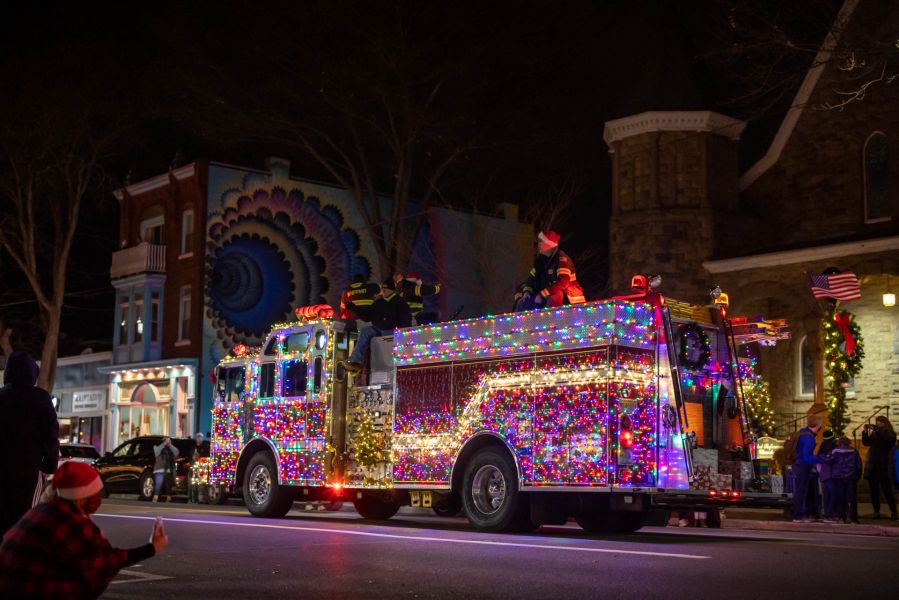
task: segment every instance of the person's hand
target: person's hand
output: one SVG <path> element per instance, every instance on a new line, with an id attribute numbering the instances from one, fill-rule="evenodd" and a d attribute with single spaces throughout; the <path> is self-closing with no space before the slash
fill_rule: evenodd
<path id="1" fill-rule="evenodd" d="M 537 293 L 534 297 L 534 304 L 539 306 L 543 304 L 544 299 L 542 295 Z"/>
<path id="2" fill-rule="evenodd" d="M 157 517 L 156 521 L 155 521 L 150 541 L 154 547 L 155 553 L 158 554 L 168 545 L 168 538 L 163 525 L 161 518 Z"/>

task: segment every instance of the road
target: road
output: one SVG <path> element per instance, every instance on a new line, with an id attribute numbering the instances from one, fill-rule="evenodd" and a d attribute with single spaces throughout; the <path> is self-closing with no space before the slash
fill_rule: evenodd
<path id="1" fill-rule="evenodd" d="M 108 498 L 94 518 L 115 546 L 133 546 L 146 542 L 156 515 L 163 517 L 171 543 L 162 554 L 122 572 L 102 597 L 107 599 L 164 598 L 482 598 L 641 598 L 746 599 L 857 598 L 863 593 L 885 598 L 899 596 L 899 538 L 648 527 L 628 536 L 604 537 L 587 534 L 574 525 L 547 527 L 528 535 L 484 534 L 472 530 L 463 518 L 439 518 L 422 509 L 404 509 L 390 521 L 377 523 L 360 519 L 354 512 L 318 513 L 294 510 L 281 520 L 254 519 L 240 506 L 213 507 L 178 504 L 153 504 Z"/>

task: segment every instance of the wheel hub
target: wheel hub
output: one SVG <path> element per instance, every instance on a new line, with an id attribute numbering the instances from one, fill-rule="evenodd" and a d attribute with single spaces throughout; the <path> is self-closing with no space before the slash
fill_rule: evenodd
<path id="1" fill-rule="evenodd" d="M 507 489 L 505 477 L 495 465 L 484 465 L 476 472 L 472 484 L 472 499 L 475 506 L 480 512 L 486 515 L 494 514 L 501 509 L 505 502 Z"/>
<path id="2" fill-rule="evenodd" d="M 250 475 L 249 484 L 249 493 L 251 501 L 257 505 L 261 505 L 265 503 L 271 492 L 272 479 L 268 470 L 262 465 L 257 465 Z"/>
<path id="3" fill-rule="evenodd" d="M 151 497 L 154 493 L 155 489 L 155 483 L 153 477 L 146 477 L 144 480 L 142 493 L 146 497 Z"/>

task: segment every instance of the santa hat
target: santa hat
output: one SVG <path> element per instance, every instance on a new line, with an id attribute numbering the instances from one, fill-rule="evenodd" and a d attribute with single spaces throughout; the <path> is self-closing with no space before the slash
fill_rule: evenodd
<path id="1" fill-rule="evenodd" d="M 409 281 L 414 281 L 416 282 L 421 280 L 421 277 L 419 273 L 414 272 L 410 272 L 406 274 L 405 279 Z"/>
<path id="2" fill-rule="evenodd" d="M 100 492 L 103 488 L 103 484 L 96 470 L 88 464 L 74 461 L 66 461 L 56 470 L 53 480 L 53 486 L 59 497 L 69 500 L 75 500 L 88 498 Z"/>
<path id="3" fill-rule="evenodd" d="M 553 247 L 558 246 L 560 239 L 560 235 L 554 231 L 550 231 L 545 233 L 541 231 L 538 235 L 538 241 L 543 244 Z"/>

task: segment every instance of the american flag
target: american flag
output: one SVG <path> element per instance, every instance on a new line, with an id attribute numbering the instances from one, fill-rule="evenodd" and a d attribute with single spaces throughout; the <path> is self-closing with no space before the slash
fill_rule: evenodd
<path id="1" fill-rule="evenodd" d="M 809 279 L 812 291 L 815 298 L 832 298 L 842 301 L 847 301 L 861 298 L 860 288 L 857 276 L 853 273 L 849 272 L 843 272 L 829 275 L 809 275 Z"/>

